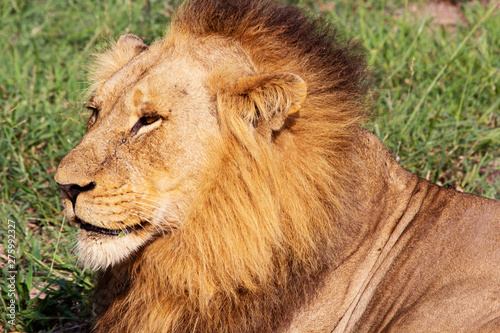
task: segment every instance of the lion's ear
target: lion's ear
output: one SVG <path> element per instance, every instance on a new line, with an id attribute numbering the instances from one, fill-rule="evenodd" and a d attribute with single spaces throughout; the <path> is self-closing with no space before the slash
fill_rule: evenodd
<path id="1" fill-rule="evenodd" d="M 90 91 L 94 91 L 95 87 L 108 79 L 116 72 L 132 59 L 140 53 L 148 49 L 148 46 L 137 36 L 131 34 L 127 34 L 121 36 L 116 43 L 111 43 L 111 48 L 102 53 L 95 55 L 94 61 L 89 68 L 90 72 L 90 78 L 94 84 Z"/>
<path id="2" fill-rule="evenodd" d="M 307 86 L 305 82 L 302 78 L 295 74 L 287 72 L 274 72 L 243 77 L 238 80 L 235 86 L 235 93 L 251 103 L 243 103 L 254 107 L 248 107 L 238 110 L 245 119 L 256 126 L 259 131 L 267 132 L 280 130 L 282 128 L 286 118 L 299 110 L 307 95 Z"/>
<path id="3" fill-rule="evenodd" d="M 148 47 L 142 40 L 142 39 L 135 35 L 131 34 L 125 34 L 120 37 L 117 42 L 116 47 L 117 48 L 121 49 L 122 52 L 128 53 L 131 57 L 131 58 L 136 55 L 143 51 L 148 49 Z"/>

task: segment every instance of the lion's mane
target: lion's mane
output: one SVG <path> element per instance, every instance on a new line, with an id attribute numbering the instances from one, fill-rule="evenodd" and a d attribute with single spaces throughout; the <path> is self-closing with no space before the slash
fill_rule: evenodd
<path id="1" fill-rule="evenodd" d="M 336 265 L 336 251 L 347 234 L 356 232 L 356 213 L 359 209 L 352 189 L 356 187 L 356 161 L 352 160 L 351 149 L 359 130 L 357 126 L 365 116 L 368 81 L 364 54 L 359 44 L 345 39 L 322 19 L 311 20 L 297 9 L 267 1 L 235 0 L 191 0 L 179 9 L 167 37 L 157 43 L 169 46 L 195 39 L 224 38 L 231 42 L 240 44 L 260 73 L 289 72 L 299 75 L 307 83 L 308 95 L 299 113 L 287 117 L 287 131 L 275 132 L 272 141 L 249 132 L 240 112 L 219 99 L 218 112 L 223 141 L 211 151 L 211 164 L 201 182 L 202 186 L 181 228 L 169 236 L 156 239 L 123 264 L 108 271 L 101 280 L 98 295 L 108 291 L 111 276 L 125 281 L 126 285 L 114 295 L 111 304 L 96 326 L 99 331 L 125 330 L 140 327 L 145 331 L 206 332 L 268 332 L 283 326 L 289 321 L 292 310 L 301 305 L 313 293 L 326 270 Z M 226 85 L 222 76 L 209 83 L 215 94 L 236 94 Z"/>

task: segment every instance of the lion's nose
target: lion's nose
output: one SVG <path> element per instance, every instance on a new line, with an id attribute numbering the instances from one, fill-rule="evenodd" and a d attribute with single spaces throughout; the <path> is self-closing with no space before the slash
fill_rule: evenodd
<path id="1" fill-rule="evenodd" d="M 88 191 L 94 188 L 96 183 L 92 182 L 84 186 L 80 186 L 76 184 L 61 184 L 57 183 L 58 185 L 61 189 L 68 197 L 73 203 L 73 205 L 76 201 L 77 196 L 82 192 Z"/>

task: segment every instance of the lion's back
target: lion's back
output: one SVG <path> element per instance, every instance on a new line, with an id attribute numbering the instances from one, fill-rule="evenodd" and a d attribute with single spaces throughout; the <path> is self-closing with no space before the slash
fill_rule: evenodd
<path id="1" fill-rule="evenodd" d="M 399 237 L 385 259 L 386 263 L 382 263 L 371 284 L 367 286 L 369 300 L 363 314 L 355 327 L 355 332 L 376 331 L 411 332 L 498 332 L 500 328 L 500 281 L 499 277 L 500 249 L 500 202 L 439 187 L 421 179 L 413 195 L 414 202 L 409 205 L 408 217 L 403 215 L 399 223 L 408 224 L 401 229 Z"/>

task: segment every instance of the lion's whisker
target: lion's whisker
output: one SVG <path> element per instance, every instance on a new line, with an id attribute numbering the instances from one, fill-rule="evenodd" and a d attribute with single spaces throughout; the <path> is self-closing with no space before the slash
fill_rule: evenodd
<path id="1" fill-rule="evenodd" d="M 162 229 L 159 229 L 158 226 L 149 219 L 143 217 L 142 219 L 140 215 L 136 213 L 128 212 L 130 215 L 138 217 L 138 218 L 148 222 L 150 224 L 160 233 L 164 236 L 165 235 L 164 232 L 166 232 Z M 141 225 L 142 229 L 143 228 L 145 227 Z"/>

